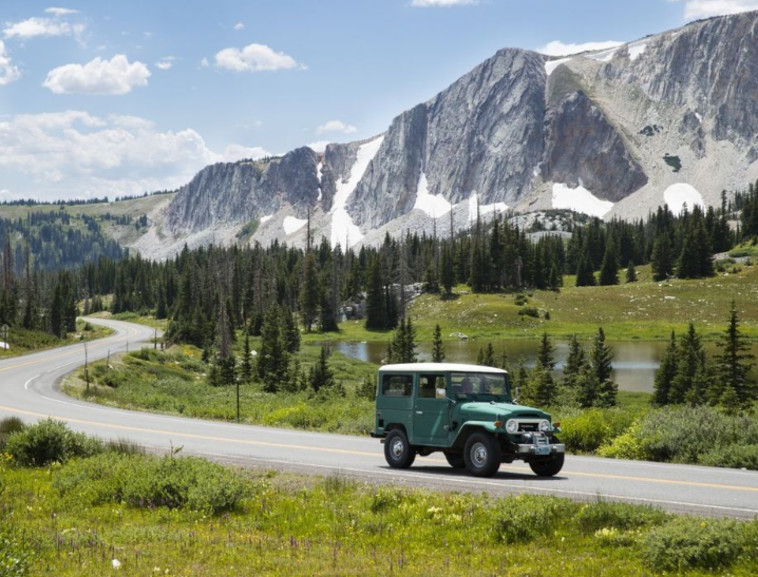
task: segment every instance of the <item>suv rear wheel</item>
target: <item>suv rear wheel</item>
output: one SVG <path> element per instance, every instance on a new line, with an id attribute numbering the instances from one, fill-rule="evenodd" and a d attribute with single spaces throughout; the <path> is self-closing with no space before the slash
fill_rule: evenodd
<path id="1" fill-rule="evenodd" d="M 463 455 L 466 468 L 471 475 L 482 477 L 489 477 L 494 475 L 498 471 L 501 460 L 501 448 L 494 437 L 485 433 L 473 433 L 466 442 Z"/>
<path id="2" fill-rule="evenodd" d="M 416 455 L 410 446 L 407 437 L 403 431 L 398 429 L 395 429 L 389 432 L 385 440 L 384 447 L 385 458 L 388 464 L 394 468 L 408 468 L 413 464 Z"/>

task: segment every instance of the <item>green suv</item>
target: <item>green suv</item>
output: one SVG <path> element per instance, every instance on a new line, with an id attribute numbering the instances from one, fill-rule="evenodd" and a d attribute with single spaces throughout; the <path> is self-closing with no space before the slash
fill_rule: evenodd
<path id="1" fill-rule="evenodd" d="M 502 464 L 523 459 L 538 476 L 554 476 L 563 468 L 565 448 L 554 435 L 560 430 L 551 421 L 550 415 L 541 410 L 517 404 L 512 395 L 507 371 L 483 366 L 448 363 L 407 363 L 382 366 L 379 370 L 376 399 L 375 429 L 370 435 L 383 440 L 386 462 L 393 468 L 409 468 L 417 455 L 425 456 L 438 451 L 443 452 L 449 464 L 455 468 L 466 468 L 472 475 L 486 477 L 494 475 Z"/>

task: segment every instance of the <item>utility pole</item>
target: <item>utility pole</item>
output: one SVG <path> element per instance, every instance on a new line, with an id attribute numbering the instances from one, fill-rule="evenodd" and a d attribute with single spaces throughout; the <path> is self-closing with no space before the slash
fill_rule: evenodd
<path id="1" fill-rule="evenodd" d="M 85 359 L 84 370 L 86 385 L 86 393 L 89 393 L 89 386 L 90 384 L 88 368 L 88 357 L 87 342 L 83 343 L 85 354 Z"/>

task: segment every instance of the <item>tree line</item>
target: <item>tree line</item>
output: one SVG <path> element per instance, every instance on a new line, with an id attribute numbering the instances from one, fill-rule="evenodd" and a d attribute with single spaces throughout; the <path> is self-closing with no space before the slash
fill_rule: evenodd
<path id="1" fill-rule="evenodd" d="M 451 217 L 446 235 L 408 233 L 397 239 L 387 235 L 379 246 L 354 248 L 331 247 L 326 238 L 300 249 L 277 241 L 264 246 L 186 248 L 174 258 L 159 263 L 121 252 L 96 250 L 109 245 L 98 235 L 98 222 L 86 221 L 87 236 L 82 229 L 58 229 L 70 218 L 63 209 L 53 215 L 37 214 L 14 221 L 0 220 L 0 238 L 5 239 L 0 256 L 0 319 L 2 323 L 61 334 L 71 326 L 57 319 L 70 319 L 78 302 L 85 313 L 103 309 L 108 295 L 110 312 L 148 312 L 169 321 L 167 338 L 215 351 L 238 331 L 260 337 L 267 312 L 276 307 L 284 317 L 293 317 L 305 331 L 334 331 L 344 316 L 358 315 L 370 330 L 388 331 L 397 328 L 410 301 L 409 287 L 415 284 L 446 299 L 458 284 L 467 284 L 475 293 L 531 289 L 560 290 L 565 278 L 574 278 L 577 285 L 616 284 L 622 265 L 626 267 L 628 282 L 635 281 L 634 265 L 651 264 L 657 280 L 674 274 L 684 279 L 713 275 L 712 252 L 727 249 L 753 232 L 752 220 L 758 221 L 758 194 L 753 184 L 730 203 L 723 194 L 720 207 L 686 209 L 676 215 L 663 205 L 645 220 L 604 222 L 596 218 L 572 224 L 567 241 L 556 231 L 535 231 L 522 228 L 509 215 L 495 214 L 488 219 L 477 216 L 470 230 L 454 230 Z M 79 259 L 85 263 L 66 271 L 46 272 L 34 264 L 44 257 L 45 246 L 66 263 Z M 76 255 L 69 259 L 61 257 L 67 250 Z M 730 227 L 729 221 L 740 219 L 738 227 Z"/>

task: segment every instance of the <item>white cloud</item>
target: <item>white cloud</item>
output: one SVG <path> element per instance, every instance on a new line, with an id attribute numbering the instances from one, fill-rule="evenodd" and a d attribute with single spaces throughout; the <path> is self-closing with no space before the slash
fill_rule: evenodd
<path id="1" fill-rule="evenodd" d="M 76 64 L 68 64 L 54 69 L 49 72 L 43 85 L 56 94 L 73 93 L 119 95 L 128 93 L 136 86 L 145 86 L 151 74 L 146 65 L 140 62 L 129 63 L 128 58 L 122 54 L 117 54 L 110 60 L 104 60 L 98 57 L 84 65 Z"/>
<path id="2" fill-rule="evenodd" d="M 175 61 L 176 61 L 176 57 L 170 56 L 166 56 L 168 57 L 164 57 L 159 61 L 154 64 L 158 69 L 163 70 L 168 70 L 172 68 Z"/>
<path id="3" fill-rule="evenodd" d="M 25 198 L 54 199 L 130 195 L 176 188 L 186 183 L 202 168 L 212 163 L 268 155 L 263 149 L 231 145 L 220 155 L 209 149 L 201 136 L 195 130 L 162 131 L 147 119 L 131 116 L 98 117 L 83 111 L 14 116 L 0 120 L 0 171 L 3 175 L 4 196 L 11 198 Z"/>
<path id="4" fill-rule="evenodd" d="M 622 42 L 613 41 L 578 43 L 564 43 L 560 41 L 552 41 L 542 47 L 537 49 L 538 52 L 550 56 L 563 56 L 575 54 L 588 51 L 604 50 L 620 46 Z"/>
<path id="5" fill-rule="evenodd" d="M 12 64 L 10 57 L 6 54 L 4 42 L 0 41 L 0 87 L 11 83 L 20 77 L 20 73 L 17 67 Z"/>
<path id="6" fill-rule="evenodd" d="M 684 10 L 684 19 L 691 20 L 722 15 L 734 14 L 754 10 L 758 10 L 758 0 L 668 0 L 671 2 L 680 2 L 684 1 L 685 5 Z"/>
<path id="7" fill-rule="evenodd" d="M 317 153 L 324 153 L 327 145 L 331 142 L 326 140 L 322 140 L 320 141 L 315 141 L 310 143 L 305 146 L 307 146 Z"/>
<path id="8" fill-rule="evenodd" d="M 73 14 L 78 13 L 78 10 L 59 7 L 50 7 L 44 10 L 46 11 L 44 12 L 52 14 L 59 17 Z"/>
<path id="9" fill-rule="evenodd" d="M 411 6 L 418 7 L 444 7 L 464 5 L 475 5 L 479 3 L 479 0 L 412 0 Z"/>
<path id="10" fill-rule="evenodd" d="M 221 156 L 221 160 L 224 162 L 233 162 L 244 159 L 257 159 L 265 157 L 272 156 L 272 154 L 261 147 L 248 147 L 236 144 L 232 144 L 227 146 Z"/>
<path id="11" fill-rule="evenodd" d="M 244 23 L 240 22 L 238 22 L 234 25 L 233 29 L 236 31 L 239 31 L 244 30 L 245 26 Z"/>
<path id="12" fill-rule="evenodd" d="M 349 134 L 357 132 L 357 128 L 355 126 L 347 124 L 339 120 L 331 120 L 316 128 L 316 134 L 321 134 L 329 132 L 337 132 L 345 134 Z"/>
<path id="13" fill-rule="evenodd" d="M 74 12 L 54 8 L 47 11 L 54 10 L 55 18 L 32 17 L 22 21 L 14 23 L 8 23 L 3 30 L 3 35 L 8 38 L 28 39 L 38 37 L 72 36 L 79 39 L 87 26 L 83 23 L 72 23 L 59 18 Z"/>
<path id="14" fill-rule="evenodd" d="M 250 71 L 273 71 L 281 69 L 291 69 L 299 66 L 297 62 L 290 56 L 282 52 L 277 52 L 265 45 L 253 43 L 248 45 L 241 49 L 235 48 L 226 48 L 218 52 L 215 57 L 216 67 L 224 68 L 239 72 Z"/>

